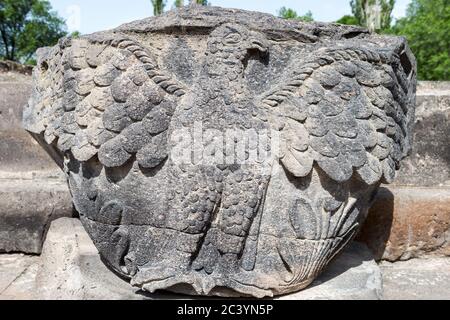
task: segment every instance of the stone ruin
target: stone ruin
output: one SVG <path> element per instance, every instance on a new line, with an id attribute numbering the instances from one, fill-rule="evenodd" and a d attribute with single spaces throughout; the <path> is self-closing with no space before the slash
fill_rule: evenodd
<path id="1" fill-rule="evenodd" d="M 415 59 L 403 38 L 374 35 L 359 27 L 283 20 L 266 14 L 212 7 L 191 7 L 172 11 L 164 15 L 130 23 L 115 29 L 74 39 L 64 38 L 55 47 L 39 49 L 32 96 L 24 112 L 24 125 L 49 153 L 66 173 L 75 206 L 83 224 L 108 266 L 135 286 L 149 292 L 164 289 L 179 293 L 198 295 L 271 297 L 298 291 L 307 287 L 355 236 L 363 221 L 381 183 L 391 183 L 402 160 L 410 152 L 415 108 L 416 74 Z"/>

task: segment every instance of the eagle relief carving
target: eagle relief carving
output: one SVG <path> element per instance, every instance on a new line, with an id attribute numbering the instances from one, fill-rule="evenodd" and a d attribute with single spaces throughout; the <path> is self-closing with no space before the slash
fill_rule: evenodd
<path id="1" fill-rule="evenodd" d="M 199 295 L 271 297 L 301 290 L 309 285 L 355 236 L 363 221 L 381 183 L 391 183 L 402 159 L 410 152 L 415 103 L 416 69 L 415 60 L 404 39 L 374 35 L 358 27 L 282 20 L 266 14 L 211 7 L 190 7 L 169 12 L 165 15 L 127 24 L 113 30 L 79 37 L 61 39 L 57 46 L 38 50 L 38 65 L 34 71 L 34 90 L 24 114 L 24 126 L 47 150 L 66 173 L 75 206 L 85 227 L 108 266 L 136 286 L 148 292 L 166 289 L 176 292 Z"/>

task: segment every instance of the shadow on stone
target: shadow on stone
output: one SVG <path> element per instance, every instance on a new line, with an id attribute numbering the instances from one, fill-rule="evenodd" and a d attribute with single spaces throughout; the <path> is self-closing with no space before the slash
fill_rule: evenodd
<path id="1" fill-rule="evenodd" d="M 375 260 L 380 261 L 383 257 L 385 251 L 389 240 L 390 239 L 394 216 L 394 204 L 395 196 L 388 188 L 380 188 L 379 192 L 373 205 L 369 211 L 366 221 L 357 237 L 357 240 L 366 243 L 371 251 L 373 252 Z"/>

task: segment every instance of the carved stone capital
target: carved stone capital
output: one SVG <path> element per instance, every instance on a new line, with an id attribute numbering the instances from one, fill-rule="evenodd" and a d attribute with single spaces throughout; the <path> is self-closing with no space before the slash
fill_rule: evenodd
<path id="1" fill-rule="evenodd" d="M 416 73 L 415 59 L 403 38 L 379 36 L 357 27 L 283 20 L 266 14 L 209 7 L 194 6 L 169 12 L 165 15 L 127 24 L 113 30 L 61 41 L 54 47 L 38 51 L 38 65 L 34 71 L 34 91 L 24 115 L 24 125 L 52 154 L 66 172 L 75 205 L 87 230 L 109 267 L 130 280 L 132 284 L 150 292 L 160 289 L 202 295 L 266 297 L 298 291 L 308 286 L 355 235 L 364 219 L 380 184 L 392 182 L 401 161 L 410 152 L 415 103 Z"/>

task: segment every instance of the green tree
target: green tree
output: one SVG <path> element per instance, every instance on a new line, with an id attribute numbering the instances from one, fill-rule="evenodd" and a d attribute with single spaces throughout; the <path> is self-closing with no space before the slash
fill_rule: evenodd
<path id="1" fill-rule="evenodd" d="M 284 7 L 280 8 L 278 13 L 279 17 L 286 19 L 296 19 L 302 21 L 309 22 L 314 21 L 313 16 L 311 11 L 308 11 L 305 15 L 301 16 L 294 10 L 290 8 L 289 8 Z"/>
<path id="2" fill-rule="evenodd" d="M 164 0 L 151 0 L 153 6 L 153 10 L 154 16 L 156 16 L 161 15 L 164 11 L 164 9 L 166 5 L 166 1 Z"/>
<path id="3" fill-rule="evenodd" d="M 40 47 L 54 45 L 59 39 L 67 34 L 65 23 L 53 10 L 49 2 L 45 0 L 0 0 L 0 53 L 4 59 L 22 62 L 29 62 L 32 58 L 36 50 Z"/>
<path id="4" fill-rule="evenodd" d="M 299 20 L 307 22 L 311 22 L 314 21 L 313 15 L 311 11 L 308 11 L 305 15 L 298 17 Z"/>
<path id="5" fill-rule="evenodd" d="M 190 0 L 190 3 L 193 4 L 197 4 L 205 6 L 209 5 L 209 2 L 206 0 Z"/>
<path id="6" fill-rule="evenodd" d="M 450 80 L 450 42 L 449 38 L 450 30 L 450 0 L 413 0 L 409 6 L 407 12 L 406 17 L 398 20 L 391 31 L 398 35 L 402 35 L 406 37 L 411 48 L 417 59 L 418 65 L 418 75 L 420 80 Z"/>
<path id="7" fill-rule="evenodd" d="M 392 12 L 394 8 L 395 4 L 395 0 L 351 0 L 350 4 L 352 8 L 352 12 L 354 16 L 357 20 L 359 25 L 367 27 L 371 32 L 382 30 L 386 30 L 391 27 L 392 19 Z"/>
<path id="8" fill-rule="evenodd" d="M 184 0 L 176 0 L 174 4 L 174 7 L 179 8 L 184 6 Z"/>
<path id="9" fill-rule="evenodd" d="M 75 31 L 71 33 L 70 36 L 70 37 L 75 39 L 80 37 L 81 35 L 82 34 L 78 31 Z"/>
<path id="10" fill-rule="evenodd" d="M 298 18 L 298 15 L 296 11 L 290 8 L 289 8 L 284 7 L 280 8 L 278 13 L 279 17 L 286 19 L 294 19 Z"/>
<path id="11" fill-rule="evenodd" d="M 359 25 L 359 22 L 357 18 L 351 15 L 346 15 L 335 22 L 337 23 L 347 25 Z"/>

